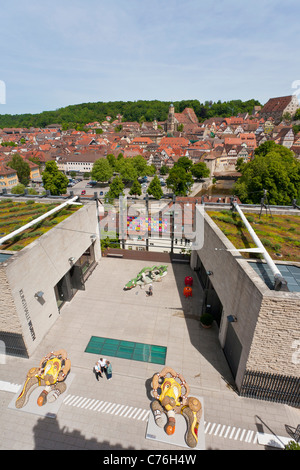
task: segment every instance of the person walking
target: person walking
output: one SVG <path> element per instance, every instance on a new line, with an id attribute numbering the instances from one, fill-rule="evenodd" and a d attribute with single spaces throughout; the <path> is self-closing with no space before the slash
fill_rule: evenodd
<path id="1" fill-rule="evenodd" d="M 94 367 L 94 370 L 95 376 L 97 380 L 98 381 L 99 381 L 99 377 L 103 378 L 102 377 L 101 370 L 100 362 L 98 361 L 97 361 Z"/>
<path id="2" fill-rule="evenodd" d="M 99 362 L 101 373 L 101 375 L 104 371 L 105 373 L 106 364 L 107 360 L 104 358 L 100 358 L 98 362 Z"/>
<path id="3" fill-rule="evenodd" d="M 146 296 L 152 296 L 153 294 L 153 288 L 152 284 L 149 284 L 149 289 L 146 294 L 148 295 Z"/>
<path id="4" fill-rule="evenodd" d="M 110 362 L 108 361 L 106 361 L 106 372 L 107 380 L 110 380 L 112 377 L 112 366 Z"/>

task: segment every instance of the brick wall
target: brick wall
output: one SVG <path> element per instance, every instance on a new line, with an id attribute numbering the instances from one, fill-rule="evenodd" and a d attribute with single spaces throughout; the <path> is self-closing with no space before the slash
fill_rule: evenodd
<path id="1" fill-rule="evenodd" d="M 296 293 L 285 294 L 281 293 L 280 298 L 278 299 L 267 297 L 263 298 L 252 343 L 246 367 L 249 370 L 262 371 L 271 373 L 275 373 L 300 377 L 300 300 Z"/>

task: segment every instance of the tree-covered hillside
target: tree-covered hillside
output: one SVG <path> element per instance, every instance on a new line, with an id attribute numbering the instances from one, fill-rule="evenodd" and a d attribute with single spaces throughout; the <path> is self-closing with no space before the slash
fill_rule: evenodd
<path id="1" fill-rule="evenodd" d="M 124 121 L 152 121 L 156 119 L 159 121 L 166 121 L 171 102 L 154 100 L 150 101 L 142 100 L 136 101 L 126 101 L 85 103 L 76 105 L 72 105 L 52 111 L 47 111 L 37 114 L 20 114 L 16 115 L 0 114 L 0 128 L 11 127 L 45 127 L 51 124 L 59 124 L 66 128 L 70 128 L 96 121 L 101 122 L 109 116 L 114 120 L 118 114 L 122 115 Z M 253 99 L 244 102 L 240 100 L 233 100 L 226 102 L 218 101 L 216 104 L 211 101 L 207 101 L 203 104 L 196 100 L 185 100 L 173 102 L 176 113 L 182 112 L 187 107 L 193 108 L 200 122 L 213 116 L 227 117 L 247 112 L 252 114 L 254 106 L 259 106 L 260 104 L 257 100 Z"/>

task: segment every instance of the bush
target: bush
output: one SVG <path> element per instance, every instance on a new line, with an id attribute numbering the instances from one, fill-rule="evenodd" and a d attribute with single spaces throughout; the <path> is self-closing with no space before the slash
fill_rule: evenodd
<path id="1" fill-rule="evenodd" d="M 294 441 L 289 441 L 289 443 L 285 446 L 285 450 L 300 450 L 300 445 Z"/>

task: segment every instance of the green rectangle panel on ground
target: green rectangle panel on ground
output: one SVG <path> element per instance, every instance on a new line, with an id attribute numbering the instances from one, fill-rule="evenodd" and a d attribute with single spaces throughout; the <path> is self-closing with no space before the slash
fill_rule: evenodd
<path id="1" fill-rule="evenodd" d="M 165 363 L 167 348 L 162 346 L 151 345 L 129 341 L 119 340 L 92 336 L 85 350 L 85 352 L 96 354 L 100 356 L 108 356 L 121 358 L 164 365 Z"/>

